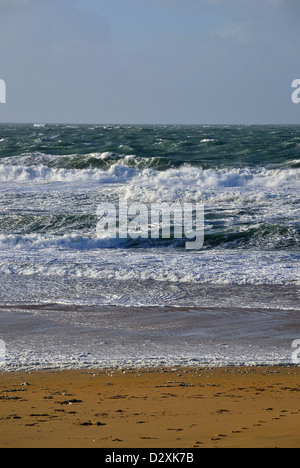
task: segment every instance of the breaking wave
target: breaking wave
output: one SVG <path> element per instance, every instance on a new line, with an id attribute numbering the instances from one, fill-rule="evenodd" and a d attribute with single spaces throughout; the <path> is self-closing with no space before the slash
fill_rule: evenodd
<path id="1" fill-rule="evenodd" d="M 27 160 L 16 160 L 0 164 L 0 182 L 10 182 L 39 184 L 48 183 L 71 183 L 98 182 L 103 184 L 116 183 L 134 183 L 137 193 L 132 195 L 138 196 L 141 190 L 145 189 L 157 191 L 161 188 L 165 190 L 174 187 L 189 189 L 195 191 L 202 189 L 235 188 L 259 188 L 268 189 L 285 187 L 298 186 L 300 178 L 300 168 L 252 168 L 248 167 L 242 168 L 221 168 L 217 169 L 197 167 L 189 165 L 184 165 L 177 168 L 170 168 L 160 171 L 151 167 L 139 168 L 137 163 L 134 168 L 128 164 L 128 158 L 113 163 L 105 168 L 92 168 L 48 167 L 42 157 L 36 160 L 34 165 Z M 106 155 L 101 153 L 100 161 L 105 161 Z M 130 185 L 129 190 L 133 190 Z"/>

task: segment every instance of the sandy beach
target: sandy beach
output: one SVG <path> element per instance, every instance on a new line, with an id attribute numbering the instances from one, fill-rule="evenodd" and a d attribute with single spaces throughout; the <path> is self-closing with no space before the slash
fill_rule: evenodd
<path id="1" fill-rule="evenodd" d="M 52 371 L 28 373 L 2 373 L 0 387 L 0 447 L 5 448 L 17 447 L 106 448 L 161 448 L 254 447 L 300 447 L 299 421 L 300 417 L 300 369 L 296 367 L 244 367 L 230 368 L 199 368 L 147 369 Z"/>

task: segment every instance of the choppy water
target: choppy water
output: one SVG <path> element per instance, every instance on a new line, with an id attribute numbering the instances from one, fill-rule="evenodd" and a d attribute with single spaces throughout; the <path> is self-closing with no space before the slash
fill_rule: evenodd
<path id="1" fill-rule="evenodd" d="M 280 325 L 285 346 L 290 346 L 290 338 L 297 338 L 294 317 L 299 308 L 300 258 L 299 188 L 300 174 L 300 127 L 214 126 L 118 126 L 0 125 L 0 294 L 2 305 L 6 307 L 58 304 L 82 307 L 139 307 L 140 314 L 148 307 L 189 307 L 199 309 L 198 318 L 201 322 L 205 306 L 216 312 L 216 324 L 223 309 L 283 310 Z M 106 240 L 96 237 L 97 207 L 103 200 L 116 204 L 119 198 L 148 204 L 158 202 L 202 202 L 205 206 L 205 244 L 201 251 L 185 251 L 185 242 L 175 239 L 167 241 L 141 240 Z M 151 357 L 176 355 L 174 342 L 170 349 L 165 338 Z M 186 353 L 181 335 L 178 355 L 197 359 L 197 351 L 191 352 L 191 342 L 186 341 Z M 3 334 L 16 346 L 22 335 L 13 338 L 6 318 Z M 254 322 L 247 322 L 250 342 L 254 327 L 259 327 L 259 314 L 253 312 Z M 27 310 L 26 314 L 32 314 L 43 322 L 43 314 Z M 77 325 L 84 328 L 85 318 L 83 310 Z M 195 340 L 204 343 L 200 325 Z M 157 319 L 151 308 L 147 318 L 154 323 Z M 211 339 L 219 335 L 210 322 Z M 131 318 L 133 324 L 140 322 L 136 311 Z M 60 317 L 62 313 L 58 307 L 51 317 Z M 264 355 L 262 351 L 255 354 L 262 362 Z M 227 360 L 235 362 L 232 352 Z M 151 333 L 143 338 L 151 341 Z M 276 360 L 281 361 L 277 349 Z M 274 326 L 278 332 L 278 324 L 275 320 Z M 130 358 L 136 357 L 131 349 Z"/>

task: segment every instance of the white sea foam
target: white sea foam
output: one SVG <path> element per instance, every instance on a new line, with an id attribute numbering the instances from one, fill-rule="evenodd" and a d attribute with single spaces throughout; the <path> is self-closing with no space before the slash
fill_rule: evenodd
<path id="1" fill-rule="evenodd" d="M 113 248 L 117 246 L 124 245 L 125 240 L 113 239 L 107 239 L 89 238 L 78 235 L 69 235 L 57 236 L 53 235 L 47 236 L 39 234 L 19 235 L 14 235 L 0 235 L 0 249 L 10 249 L 12 248 L 23 251 L 27 249 L 34 250 L 40 249 L 41 250 L 53 248 L 54 249 L 61 249 L 92 250 L 104 248 Z"/>
<path id="2" fill-rule="evenodd" d="M 69 183 L 96 182 L 109 184 L 110 183 L 124 183 L 131 179 L 137 175 L 137 170 L 123 165 L 116 164 L 112 166 L 106 171 L 98 169 L 84 169 L 80 170 L 72 169 L 65 169 L 51 168 L 41 165 L 34 167 L 0 165 L 0 182 L 9 182 L 26 183 L 30 182 L 34 184 L 59 182 L 57 183 Z"/>
<path id="3" fill-rule="evenodd" d="M 258 192 L 263 192 L 264 198 L 271 191 L 279 189 L 286 189 L 299 188 L 300 176 L 300 169 L 272 170 L 264 169 L 260 171 L 248 168 L 244 169 L 237 168 L 216 170 L 212 169 L 203 170 L 203 169 L 191 167 L 183 167 L 179 169 L 172 169 L 162 172 L 146 169 L 140 172 L 127 183 L 126 190 L 126 197 L 135 200 L 142 200 L 152 202 L 161 200 L 170 201 L 181 199 L 193 198 L 197 200 L 202 200 L 206 195 L 204 191 L 219 191 L 214 195 L 223 197 L 225 192 L 225 197 L 230 189 L 248 194 L 254 191 L 256 192 L 255 197 L 262 197 Z"/>
<path id="4" fill-rule="evenodd" d="M 162 191 L 171 191 L 175 195 L 177 190 L 183 189 L 196 193 L 203 189 L 213 189 L 236 188 L 253 189 L 260 188 L 267 189 L 289 187 L 294 186 L 299 188 L 300 174 L 300 168 L 288 169 L 272 169 L 262 168 L 261 170 L 249 168 L 203 169 L 198 167 L 186 166 L 180 168 L 161 171 L 148 168 L 138 169 L 138 158 L 134 155 L 129 155 L 122 158 L 106 151 L 105 153 L 90 153 L 89 157 L 105 161 L 118 159 L 118 162 L 109 166 L 107 170 L 97 169 L 67 169 L 47 166 L 62 157 L 41 154 L 33 155 L 26 155 L 16 158 L 5 158 L 0 165 L 0 182 L 30 182 L 34 183 L 61 182 L 66 182 L 70 183 L 96 181 L 107 183 L 113 182 L 130 183 L 129 192 L 134 186 L 138 196 L 141 190 L 158 190 L 159 197 Z M 137 160 L 136 167 L 130 167 L 125 164 L 133 160 Z"/>
<path id="5" fill-rule="evenodd" d="M 74 235 L 56 236 L 46 236 L 34 234 L 24 236 L 14 235 L 0 236 L 0 274 L 23 275 L 64 276 L 126 281 L 130 280 L 153 280 L 161 282 L 171 282 L 229 284 L 300 284 L 299 261 L 299 256 L 295 253 L 274 252 L 213 250 L 190 254 L 172 249 L 122 249 L 125 245 L 125 241 L 116 239 L 112 240 L 92 239 Z"/>

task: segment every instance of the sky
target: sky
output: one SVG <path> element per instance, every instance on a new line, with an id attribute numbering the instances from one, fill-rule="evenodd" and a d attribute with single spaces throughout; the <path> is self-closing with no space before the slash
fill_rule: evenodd
<path id="1" fill-rule="evenodd" d="M 300 77 L 300 0 L 0 0 L 0 78 L 6 82 L 6 104 L 0 104 L 0 122 L 43 123 L 155 124 L 300 124 L 300 105 L 292 102 L 292 82 Z"/>

